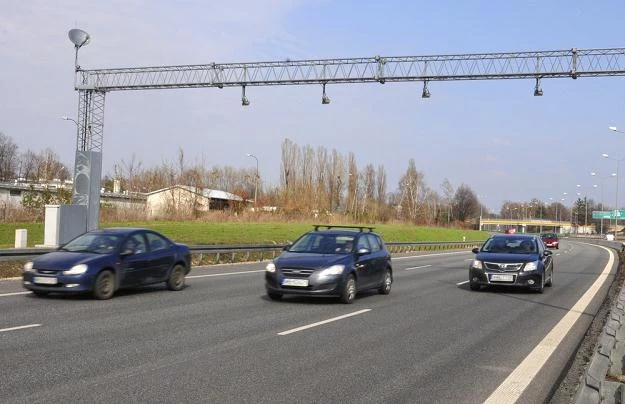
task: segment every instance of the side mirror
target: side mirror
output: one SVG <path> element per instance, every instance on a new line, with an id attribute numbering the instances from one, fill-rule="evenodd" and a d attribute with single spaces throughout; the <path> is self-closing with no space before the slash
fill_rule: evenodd
<path id="1" fill-rule="evenodd" d="M 550 250 L 545 250 L 544 253 L 545 256 L 550 256 L 554 253 Z"/>
<path id="2" fill-rule="evenodd" d="M 471 251 L 475 254 L 479 253 L 479 249 L 480 250 L 478 247 L 474 247 Z"/>
<path id="3" fill-rule="evenodd" d="M 365 255 L 370 253 L 371 252 L 370 249 L 366 248 L 359 248 L 357 252 L 358 255 Z"/>
<path id="4" fill-rule="evenodd" d="M 286 244 L 283 248 L 283 251 L 289 251 L 289 250 L 292 245 L 293 244 L 288 243 L 290 244 Z"/>

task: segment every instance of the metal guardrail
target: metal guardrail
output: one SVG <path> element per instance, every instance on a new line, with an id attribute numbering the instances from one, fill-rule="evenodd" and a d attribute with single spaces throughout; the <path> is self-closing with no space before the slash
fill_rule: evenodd
<path id="1" fill-rule="evenodd" d="M 273 258 L 277 255 L 284 249 L 285 245 L 273 244 L 268 244 L 264 245 L 189 245 L 190 252 L 201 261 L 205 255 L 214 255 L 213 263 L 219 263 L 223 261 L 235 262 L 237 256 L 243 255 L 239 261 L 249 261 L 253 256 L 255 260 L 260 260 Z M 474 240 L 472 241 L 442 241 L 438 242 L 434 241 L 424 242 L 390 242 L 386 243 L 387 247 L 392 254 L 427 251 L 470 248 L 480 246 L 484 241 Z M 33 257 L 50 252 L 55 251 L 55 248 L 24 248 L 20 249 L 0 249 L 0 261 L 8 261 L 27 260 Z M 225 256 L 230 256 L 226 259 L 221 260 Z"/>

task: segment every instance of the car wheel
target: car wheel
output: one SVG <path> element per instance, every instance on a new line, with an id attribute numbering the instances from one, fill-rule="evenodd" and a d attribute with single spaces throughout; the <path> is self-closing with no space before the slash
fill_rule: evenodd
<path id="1" fill-rule="evenodd" d="M 99 300 L 105 300 L 109 299 L 113 296 L 115 289 L 115 277 L 113 273 L 108 270 L 104 270 L 98 274 L 95 280 L 93 292 L 94 297 Z"/>
<path id="2" fill-rule="evenodd" d="M 551 275 L 549 279 L 545 284 L 545 286 L 550 287 L 552 287 L 553 283 L 554 272 L 552 269 L 551 274 Z"/>
<path id="3" fill-rule="evenodd" d="M 283 295 L 279 293 L 269 292 L 267 292 L 267 296 L 272 300 L 274 301 L 278 301 L 282 299 Z"/>
<path id="4" fill-rule="evenodd" d="M 385 274 L 383 283 L 382 284 L 379 289 L 379 293 L 385 295 L 391 294 L 390 293 L 392 284 L 392 277 L 391 270 L 387 269 Z"/>
<path id="5" fill-rule="evenodd" d="M 32 290 L 33 294 L 39 297 L 44 297 L 48 295 L 48 292 L 44 291 L 36 291 Z"/>
<path id="6" fill-rule="evenodd" d="M 469 282 L 469 286 L 470 290 L 475 291 L 477 291 L 481 289 L 481 286 L 478 284 L 471 282 Z"/>
<path id="7" fill-rule="evenodd" d="M 534 289 L 536 292 L 541 294 L 543 293 L 545 284 L 544 277 L 541 277 L 541 281 L 540 286 Z"/>
<path id="8" fill-rule="evenodd" d="M 173 267 L 171 271 L 168 279 L 166 283 L 168 289 L 174 291 L 178 291 L 184 288 L 185 284 L 185 268 L 181 265 L 178 264 Z"/>
<path id="9" fill-rule="evenodd" d="M 345 282 L 341 296 L 341 301 L 346 304 L 350 304 L 354 301 L 356 294 L 356 282 L 354 276 L 350 274 L 347 278 Z"/>

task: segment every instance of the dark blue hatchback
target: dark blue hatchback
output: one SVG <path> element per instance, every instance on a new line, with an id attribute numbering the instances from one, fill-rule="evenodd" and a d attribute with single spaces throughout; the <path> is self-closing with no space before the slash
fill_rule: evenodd
<path id="1" fill-rule="evenodd" d="M 324 296 L 337 296 L 345 303 L 352 303 L 358 291 L 377 288 L 381 294 L 389 294 L 393 279 L 391 261 L 391 257 L 382 239 L 368 227 L 334 226 L 316 225 L 315 230 L 304 234 L 284 251 L 281 255 L 266 266 L 265 279 L 267 294 L 272 300 L 279 300 L 285 295 Z M 321 230 L 320 226 L 328 229 Z"/>
<path id="2" fill-rule="evenodd" d="M 185 283 L 185 275 L 189 273 L 191 267 L 189 248 L 185 245 L 175 243 L 161 234 L 151 230 L 138 228 L 109 228 L 84 233 L 61 247 L 56 251 L 42 255 L 25 264 L 23 276 L 23 286 L 37 295 L 46 295 L 50 293 L 92 293 L 96 299 L 109 299 L 119 289 L 163 282 L 171 290 L 181 290 Z"/>

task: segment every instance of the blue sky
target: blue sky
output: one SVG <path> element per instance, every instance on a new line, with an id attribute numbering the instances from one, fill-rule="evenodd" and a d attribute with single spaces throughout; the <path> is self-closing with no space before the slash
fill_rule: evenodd
<path id="1" fill-rule="evenodd" d="M 244 109 L 240 104 L 240 89 L 208 89 L 113 92 L 106 95 L 103 159 L 104 172 L 112 175 L 113 164 L 136 157 L 144 168 L 175 160 L 178 148 L 182 146 L 189 162 L 252 168 L 255 163 L 246 153 L 258 155 L 261 178 L 268 184 L 278 184 L 281 144 L 286 137 L 302 147 L 307 144 L 356 155 L 359 167 L 385 165 L 391 193 L 413 157 L 428 186 L 438 191 L 445 177 L 456 187 L 464 183 L 470 186 L 490 210 L 498 210 L 502 201 L 560 200 L 566 191 L 568 205 L 581 184 L 591 198 L 612 205 L 615 201 L 615 180 L 604 180 L 603 192 L 590 171 L 606 176 L 616 171 L 616 163 L 600 157 L 602 153 L 625 159 L 625 135 L 607 130 L 612 125 L 625 129 L 624 77 L 542 80 L 543 97 L 534 97 L 532 80 L 430 82 L 431 99 L 421 99 L 421 83 L 334 85 L 326 89 L 333 103 L 321 106 L 319 86 L 250 88 L 247 94 L 252 104 Z M 70 28 L 80 28 L 92 34 L 92 43 L 80 50 L 79 63 L 86 69 L 93 68 L 344 57 L 389 56 L 625 47 L 624 3 L 620 1 L 336 1 L 324 0 L 218 1 L 162 1 L 132 0 L 88 1 L 0 0 L 0 49 L 2 72 L 0 83 L 0 131 L 13 138 L 22 150 L 52 148 L 72 168 L 76 129 L 60 115 L 76 116 L 77 94 L 73 89 L 73 48 L 66 35 Z M 618 188 L 624 193 L 625 164 Z M 625 206 L 625 194 L 619 196 L 619 205 Z"/>

